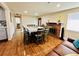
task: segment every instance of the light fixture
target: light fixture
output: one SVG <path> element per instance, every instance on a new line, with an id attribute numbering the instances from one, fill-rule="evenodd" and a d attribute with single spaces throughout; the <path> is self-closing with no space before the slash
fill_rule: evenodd
<path id="1" fill-rule="evenodd" d="M 36 16 L 38 16 L 38 13 L 33 14 Z"/>
<path id="2" fill-rule="evenodd" d="M 28 13 L 28 11 L 24 11 L 24 13 Z"/>
<path id="3" fill-rule="evenodd" d="M 59 7 L 62 5 L 58 4 L 55 6 L 59 8 Z"/>
<path id="4" fill-rule="evenodd" d="M 46 2 L 49 4 L 51 2 Z"/>

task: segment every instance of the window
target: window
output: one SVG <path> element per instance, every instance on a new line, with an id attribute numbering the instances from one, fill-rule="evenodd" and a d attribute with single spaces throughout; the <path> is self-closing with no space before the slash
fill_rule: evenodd
<path id="1" fill-rule="evenodd" d="M 78 32 L 79 32 L 79 12 L 75 13 L 73 13 L 68 15 L 67 26 L 67 30 Z"/>

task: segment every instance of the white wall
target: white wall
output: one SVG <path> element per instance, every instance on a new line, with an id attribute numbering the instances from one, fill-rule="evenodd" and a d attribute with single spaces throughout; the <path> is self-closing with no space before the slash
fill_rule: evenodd
<path id="1" fill-rule="evenodd" d="M 47 22 L 58 22 L 54 19 L 55 17 L 51 15 L 46 15 L 48 16 L 44 16 L 40 17 L 42 18 L 42 24 L 46 25 Z"/>
<path id="2" fill-rule="evenodd" d="M 24 16 L 26 15 L 22 16 L 22 25 L 26 27 L 28 24 L 33 24 L 37 25 L 38 23 L 38 19 L 36 17 L 26 16 Z"/>

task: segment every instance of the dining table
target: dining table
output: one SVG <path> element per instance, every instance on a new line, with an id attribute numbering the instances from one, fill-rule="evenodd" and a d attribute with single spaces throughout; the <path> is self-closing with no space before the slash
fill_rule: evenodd
<path id="1" fill-rule="evenodd" d="M 45 29 L 43 28 L 45 27 L 41 27 L 37 26 L 39 27 L 29 26 L 24 28 L 27 29 L 25 30 L 29 32 L 29 34 L 30 40 L 29 38 L 30 42 L 35 42 L 36 40 L 35 34 L 37 34 L 38 29 Z M 43 31 L 44 30 L 42 30 L 42 31 Z"/>
<path id="2" fill-rule="evenodd" d="M 28 26 L 30 27 L 26 27 L 26 32 L 28 28 L 29 32 L 29 33 L 36 32 L 37 32 L 38 29 L 44 29 L 44 27 L 38 27 L 40 26 L 36 27 Z"/>

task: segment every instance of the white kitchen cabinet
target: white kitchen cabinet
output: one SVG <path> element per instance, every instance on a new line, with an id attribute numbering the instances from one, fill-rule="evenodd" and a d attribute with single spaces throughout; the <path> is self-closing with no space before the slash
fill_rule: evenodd
<path id="1" fill-rule="evenodd" d="M 3 40 L 7 38 L 6 32 L 6 28 L 0 28 L 0 40 Z"/>
<path id="2" fill-rule="evenodd" d="M 3 9 L 0 5 L 0 40 L 8 39 L 7 38 L 7 28 L 5 16 L 5 12 L 4 7 Z"/>

